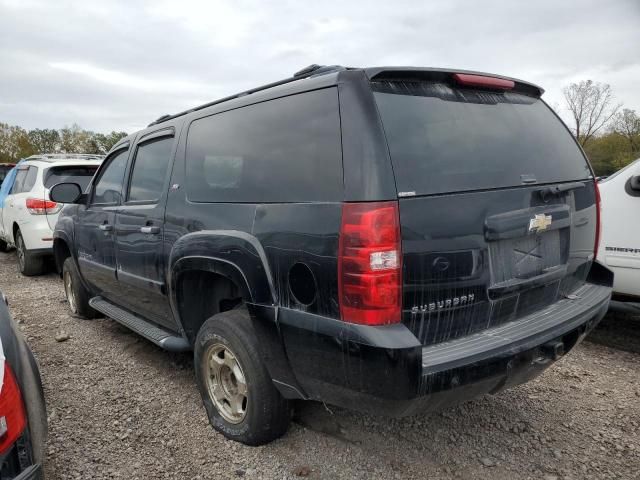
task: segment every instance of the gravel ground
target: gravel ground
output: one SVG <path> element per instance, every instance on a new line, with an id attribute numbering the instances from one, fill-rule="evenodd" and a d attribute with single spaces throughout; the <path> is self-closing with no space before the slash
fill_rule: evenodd
<path id="1" fill-rule="evenodd" d="M 435 414 L 398 420 L 365 415 L 312 403 L 303 405 L 287 436 L 269 445 L 252 449 L 229 441 L 209 427 L 194 381 L 191 355 L 168 354 L 109 319 L 86 321 L 69 316 L 60 279 L 54 273 L 28 280 L 17 273 L 14 254 L 0 254 L 0 288 L 8 297 L 12 311 L 40 363 L 48 407 L 50 433 L 46 471 L 48 479 L 98 478 L 148 479 L 153 478 L 209 479 L 236 478 L 457 478 L 530 479 L 640 478 L 640 319 L 607 317 L 592 337 L 599 343 L 585 342 L 535 381 L 495 396 L 487 396 Z M 55 340 L 62 333 L 71 337 L 62 343 Z"/>

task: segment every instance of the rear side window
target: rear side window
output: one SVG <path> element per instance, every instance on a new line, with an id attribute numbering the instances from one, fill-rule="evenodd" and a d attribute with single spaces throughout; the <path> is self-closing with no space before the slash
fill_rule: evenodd
<path id="1" fill-rule="evenodd" d="M 60 166 L 58 167 L 51 167 L 44 172 L 44 186 L 49 189 L 59 183 L 69 182 L 79 184 L 83 192 L 86 189 L 90 182 L 98 167 L 96 166 Z"/>
<path id="2" fill-rule="evenodd" d="M 164 137 L 141 144 L 137 148 L 132 171 L 127 201 L 155 201 L 159 199 L 162 193 L 173 145 L 173 136 L 169 137 Z"/>
<path id="3" fill-rule="evenodd" d="M 337 92 L 335 87 L 286 97 L 244 107 L 196 120 L 191 125 L 188 133 L 186 167 L 187 192 L 190 202 L 248 202 L 252 203 L 271 202 L 338 201 L 343 197 L 341 142 Z"/>
<path id="4" fill-rule="evenodd" d="M 432 194 L 522 185 L 524 180 L 546 183 L 586 179 L 591 175 L 586 160 L 568 131 L 548 107 L 539 99 L 513 92 L 497 93 L 473 90 L 458 90 L 444 84 L 421 82 L 374 82 L 372 86 L 386 135 L 399 193 Z"/>
<path id="5" fill-rule="evenodd" d="M 16 194 L 21 192 L 26 177 L 28 172 L 28 168 L 21 168 L 17 170 L 14 182 L 10 194 Z"/>
<path id="6" fill-rule="evenodd" d="M 31 191 L 31 190 L 35 184 L 36 179 L 38 170 L 37 167 L 31 166 L 21 168 L 17 171 L 15 180 L 12 189 L 10 193 L 15 194 L 27 192 Z"/>
<path id="7" fill-rule="evenodd" d="M 30 165 L 22 188 L 22 192 L 30 192 L 35 184 L 38 171 L 38 168 Z"/>

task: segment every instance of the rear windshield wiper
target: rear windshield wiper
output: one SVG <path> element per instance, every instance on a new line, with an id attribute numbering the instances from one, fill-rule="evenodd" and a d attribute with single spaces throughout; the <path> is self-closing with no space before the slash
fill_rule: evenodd
<path id="1" fill-rule="evenodd" d="M 567 192 L 573 190 L 584 187 L 586 185 L 582 182 L 571 182 L 563 184 L 550 186 L 538 190 L 538 192 L 543 201 L 545 200 L 550 196 L 556 196 Z"/>

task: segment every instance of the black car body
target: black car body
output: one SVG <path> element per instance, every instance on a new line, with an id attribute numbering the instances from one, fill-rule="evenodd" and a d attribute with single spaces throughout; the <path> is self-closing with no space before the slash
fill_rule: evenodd
<path id="1" fill-rule="evenodd" d="M 26 480 L 43 478 L 42 465 L 44 450 L 44 444 L 47 434 L 47 417 L 44 396 L 37 362 L 10 314 L 3 296 L 0 305 L 0 367 L 3 371 L 0 393 L 0 478 L 5 479 Z"/>
<path id="2" fill-rule="evenodd" d="M 322 68 L 307 69 L 292 78 L 172 116 L 165 116 L 116 145 L 84 195 L 70 195 L 77 204 L 64 209 L 56 226 L 54 246 L 59 268 L 70 257 L 90 306 L 124 323 L 167 349 L 192 349 L 207 317 L 245 305 L 249 313 L 260 357 L 280 395 L 288 399 L 313 399 L 358 409 L 403 416 L 527 381 L 577 344 L 605 313 L 611 293 L 611 273 L 594 261 L 598 221 L 597 187 L 588 161 L 564 125 L 541 99 L 542 89 L 522 81 L 478 73 L 417 68 Z"/>

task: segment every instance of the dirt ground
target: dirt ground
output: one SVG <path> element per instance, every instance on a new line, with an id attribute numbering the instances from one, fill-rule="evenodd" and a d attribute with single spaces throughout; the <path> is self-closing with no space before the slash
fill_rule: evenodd
<path id="1" fill-rule="evenodd" d="M 195 384 L 190 354 L 168 354 L 109 319 L 86 321 L 69 316 L 60 279 L 54 274 L 28 279 L 17 273 L 14 254 L 0 254 L 0 289 L 8 296 L 11 310 L 40 363 L 48 408 L 50 433 L 46 467 L 47 479 L 104 478 L 138 479 L 299 478 L 322 479 L 345 478 L 464 478 L 527 479 L 640 478 L 640 319 L 608 316 L 590 338 L 535 381 L 494 396 L 487 396 L 435 414 L 397 420 L 366 415 L 312 403 L 304 406 L 285 437 L 267 446 L 252 448 L 228 441 L 209 427 Z M 71 338 L 58 343 L 55 337 L 64 332 Z"/>

